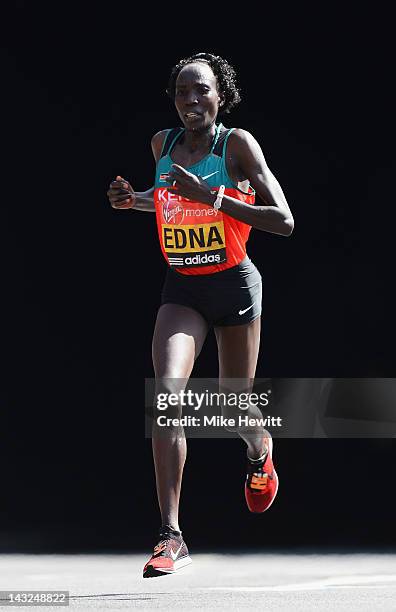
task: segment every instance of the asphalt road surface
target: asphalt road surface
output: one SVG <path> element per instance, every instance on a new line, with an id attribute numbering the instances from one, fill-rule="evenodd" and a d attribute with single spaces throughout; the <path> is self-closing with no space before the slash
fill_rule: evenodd
<path id="1" fill-rule="evenodd" d="M 171 576 L 143 579 L 141 573 L 148 556 L 137 554 L 107 555 L 0 555 L 0 591 L 21 590 L 66 590 L 70 592 L 70 607 L 80 610 L 123 610 L 127 609 L 198 610 L 231 610 L 302 611 L 373 612 L 396 611 L 396 554 L 266 554 L 237 552 L 233 554 L 194 554 L 192 564 Z M 51 606 L 39 607 L 34 605 L 32 609 L 59 610 L 64 608 Z"/>

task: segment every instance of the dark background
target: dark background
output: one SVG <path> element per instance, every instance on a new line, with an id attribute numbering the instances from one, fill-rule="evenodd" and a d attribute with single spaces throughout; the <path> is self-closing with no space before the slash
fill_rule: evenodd
<path id="1" fill-rule="evenodd" d="M 151 187 L 155 172 L 149 141 L 156 131 L 180 124 L 165 90 L 171 68 L 179 59 L 199 51 L 211 51 L 226 57 L 238 72 L 243 103 L 222 123 L 250 130 L 261 145 L 269 165 L 283 187 L 295 218 L 295 232 L 288 239 L 252 230 L 248 251 L 264 278 L 263 334 L 257 376 L 312 377 L 394 376 L 394 176 L 395 172 L 392 75 L 391 21 L 383 13 L 324 6 L 288 8 L 217 9 L 206 5 L 152 5 L 145 16 L 130 4 L 8 3 L 2 25 L 3 125 L 3 204 L 1 208 L 2 280 L 2 315 L 1 456 L 0 550 L 150 550 L 159 524 L 150 441 L 144 439 L 144 377 L 152 377 L 151 339 L 165 268 L 157 239 L 154 214 L 111 210 L 105 195 L 110 182 L 118 173 L 129 179 L 137 191 Z M 243 493 L 245 447 L 240 440 L 190 440 L 183 487 L 181 526 L 191 548 L 290 546 L 395 546 L 394 466 L 396 447 L 394 440 L 278 440 L 275 458 L 281 481 L 279 497 L 268 515 L 254 517 L 246 510 Z M 216 345 L 211 335 L 196 365 L 194 376 L 217 375 Z M 224 475 L 219 489 L 213 474 L 219 467 Z"/>

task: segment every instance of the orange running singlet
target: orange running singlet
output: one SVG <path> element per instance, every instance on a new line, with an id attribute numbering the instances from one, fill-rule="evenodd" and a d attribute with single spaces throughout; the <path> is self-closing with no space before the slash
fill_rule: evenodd
<path id="1" fill-rule="evenodd" d="M 246 244 L 252 227 L 206 204 L 191 201 L 177 194 L 168 192 L 164 177 L 170 171 L 173 161 L 170 156 L 174 144 L 183 132 L 185 128 L 176 128 L 169 131 L 165 139 L 160 158 L 156 169 L 154 197 L 158 232 L 162 252 L 169 266 L 183 274 L 189 275 L 210 274 L 235 266 L 243 260 L 246 255 Z M 217 127 L 213 144 L 210 153 L 200 161 L 185 169 L 196 175 L 200 175 L 213 189 L 218 189 L 221 185 L 225 185 L 225 194 L 254 206 L 255 198 L 255 190 L 250 185 L 247 193 L 242 191 L 231 180 L 227 172 L 225 157 L 227 139 L 234 128 L 227 129 L 220 123 Z"/>

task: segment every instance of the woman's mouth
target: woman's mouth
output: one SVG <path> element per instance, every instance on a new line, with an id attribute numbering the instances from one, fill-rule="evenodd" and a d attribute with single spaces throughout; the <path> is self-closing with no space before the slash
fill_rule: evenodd
<path id="1" fill-rule="evenodd" d="M 193 121 L 198 119 L 201 117 L 201 113 L 189 112 L 184 114 L 184 116 L 187 121 Z"/>

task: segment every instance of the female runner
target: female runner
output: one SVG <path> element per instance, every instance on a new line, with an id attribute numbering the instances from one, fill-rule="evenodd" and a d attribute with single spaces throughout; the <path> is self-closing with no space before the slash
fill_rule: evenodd
<path id="1" fill-rule="evenodd" d="M 282 189 L 267 165 L 261 147 L 250 133 L 240 128 L 227 128 L 217 122 L 218 114 L 228 113 L 240 100 L 235 71 L 227 61 L 210 53 L 199 53 L 182 60 L 172 69 L 167 91 L 174 103 L 183 127 L 159 131 L 152 137 L 151 144 L 156 164 L 155 185 L 145 192 L 135 192 L 128 181 L 119 176 L 111 183 L 107 194 L 113 208 L 155 212 L 161 249 L 168 264 L 168 269 L 154 331 L 152 350 L 157 392 L 174 392 L 176 381 L 187 382 L 210 328 L 214 328 L 218 349 L 220 381 L 235 379 L 247 381 L 243 389 L 252 388 L 259 350 L 261 317 L 261 275 L 246 253 L 246 244 L 251 227 L 288 237 L 293 231 L 294 221 Z M 143 570 L 144 578 L 168 574 L 192 562 L 177 521 L 183 469 L 186 457 L 186 441 L 183 427 L 169 427 L 166 437 L 154 420 L 152 438 L 157 490 L 162 522 L 158 543 Z M 235 429 L 247 445 L 247 473 L 245 495 L 249 510 L 257 513 L 266 511 L 274 500 L 278 487 L 278 478 L 272 462 L 272 439 L 263 428 L 255 428 L 254 436 L 243 427 Z M 249 417 L 261 417 L 259 409 L 253 405 L 248 410 Z M 255 205 L 255 193 L 264 205 Z"/>

